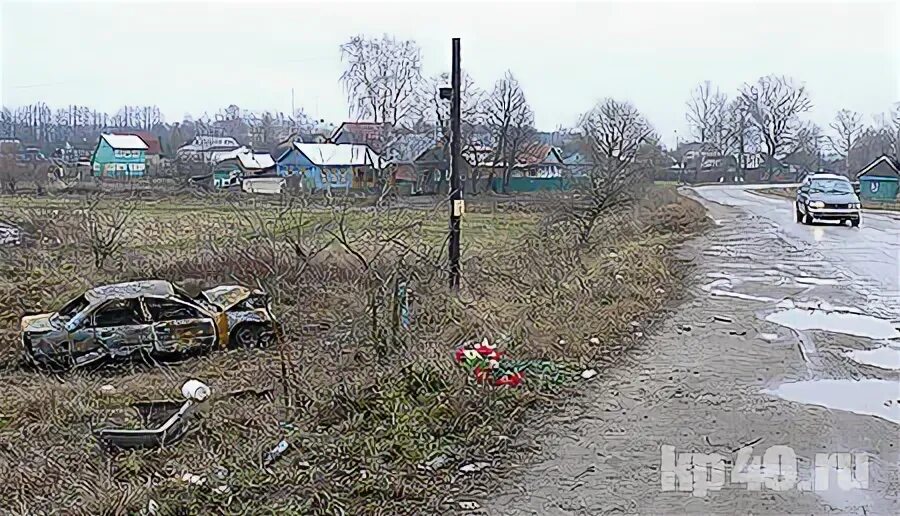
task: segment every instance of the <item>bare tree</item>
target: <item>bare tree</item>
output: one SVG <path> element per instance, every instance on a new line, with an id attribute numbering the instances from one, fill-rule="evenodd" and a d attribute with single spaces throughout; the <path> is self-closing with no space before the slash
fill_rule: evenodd
<path id="1" fill-rule="evenodd" d="M 340 79 L 350 100 L 352 111 L 358 119 L 370 119 L 375 122 L 386 122 L 395 127 L 403 125 L 414 111 L 421 75 L 421 50 L 413 40 L 400 41 L 385 34 L 381 39 L 370 39 L 363 36 L 356 36 L 340 46 L 342 58 L 348 64 Z"/>
<path id="2" fill-rule="evenodd" d="M 845 169 L 848 174 L 850 173 L 850 155 L 865 129 L 862 119 L 862 115 L 857 112 L 843 109 L 838 112 L 830 126 L 837 135 L 828 137 L 831 148 L 845 161 Z"/>
<path id="3" fill-rule="evenodd" d="M 799 124 L 787 146 L 788 155 L 794 158 L 794 164 L 799 168 L 797 180 L 799 180 L 807 173 L 818 171 L 821 167 L 821 158 L 822 149 L 820 143 L 823 138 L 822 129 L 817 124 L 810 122 L 804 122 Z"/>
<path id="4" fill-rule="evenodd" d="M 892 140 L 893 156 L 896 161 L 900 163 L 900 102 L 894 104 L 891 113 L 892 128 L 893 136 Z"/>
<path id="5" fill-rule="evenodd" d="M 709 81 L 705 81 L 697 86 L 692 92 L 687 104 L 687 112 L 686 117 L 693 136 L 700 145 L 693 161 L 694 167 L 694 180 L 696 181 L 707 154 L 724 155 L 727 142 L 727 135 L 725 122 L 727 101 L 726 96 L 717 89 L 714 90 Z"/>
<path id="6" fill-rule="evenodd" d="M 101 269 L 109 258 L 118 252 L 125 243 L 124 237 L 129 219 L 137 208 L 137 202 L 129 200 L 111 205 L 101 206 L 102 197 L 96 196 L 84 201 L 79 211 L 81 218 L 81 228 L 89 238 L 89 245 L 95 268 Z"/>
<path id="7" fill-rule="evenodd" d="M 759 141 L 759 134 L 750 117 L 749 109 L 743 97 L 739 97 L 729 102 L 725 109 L 724 140 L 727 155 L 734 157 L 736 170 L 739 177 L 743 179 L 745 175 L 744 169 L 746 161 L 745 157 L 750 149 L 757 150 Z"/>
<path id="8" fill-rule="evenodd" d="M 485 99 L 485 122 L 492 134 L 493 146 L 488 183 L 492 186 L 496 168 L 502 167 L 504 191 L 508 185 L 512 172 L 529 153 L 533 153 L 538 144 L 534 127 L 534 113 L 528 102 L 520 85 L 511 72 L 507 71 L 503 78 L 497 81 L 491 93 Z"/>
<path id="9" fill-rule="evenodd" d="M 782 76 L 771 75 L 759 78 L 755 84 L 745 84 L 740 93 L 748 108 L 751 119 L 760 132 L 767 151 L 767 177 L 771 177 L 774 170 L 774 159 L 781 157 L 798 127 L 800 114 L 811 109 L 812 104 L 805 87 L 796 85 L 792 79 Z"/>
<path id="10" fill-rule="evenodd" d="M 582 244 L 588 243 L 597 220 L 610 208 L 630 203 L 635 200 L 641 191 L 640 187 L 651 179 L 650 173 L 658 161 L 657 137 L 653 128 L 643 115 L 630 103 L 609 98 L 600 102 L 589 112 L 582 117 L 581 130 L 585 145 L 591 157 L 592 162 L 588 175 L 589 183 L 586 189 L 587 205 L 574 207 L 567 216 L 575 223 Z"/>

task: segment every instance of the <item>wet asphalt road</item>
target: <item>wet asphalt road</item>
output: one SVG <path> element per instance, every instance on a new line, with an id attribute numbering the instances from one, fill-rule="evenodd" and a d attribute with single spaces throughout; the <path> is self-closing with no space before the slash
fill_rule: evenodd
<path id="1" fill-rule="evenodd" d="M 585 384 L 582 396 L 556 411 L 532 420 L 517 442 L 524 450 L 504 485 L 480 502 L 487 514 L 591 514 L 614 513 L 673 514 L 741 513 L 772 514 L 900 514 L 900 455 L 900 214 L 864 213 L 862 228 L 822 224 L 807 227 L 794 222 L 791 201 L 761 196 L 741 187 L 713 186 L 687 192 L 705 203 L 717 227 L 680 251 L 697 264 L 691 299 L 655 329 L 620 363 Z M 719 465 L 724 464 L 722 485 L 703 493 L 693 472 L 677 484 L 688 492 L 664 490 L 662 446 L 673 446 L 676 453 L 720 454 L 725 461 L 710 468 L 694 468 L 716 484 Z M 864 453 L 868 462 L 854 472 L 857 487 L 843 490 L 834 467 L 824 467 L 829 483 L 813 473 L 817 453 Z M 752 444 L 751 455 L 764 463 L 796 464 L 796 480 L 788 470 L 769 468 L 756 491 L 734 475 L 738 449 Z"/>

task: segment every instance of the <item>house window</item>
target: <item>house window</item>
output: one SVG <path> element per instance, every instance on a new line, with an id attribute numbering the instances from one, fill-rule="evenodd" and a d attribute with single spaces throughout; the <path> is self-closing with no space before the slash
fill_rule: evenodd
<path id="1" fill-rule="evenodd" d="M 94 163 L 93 166 L 93 170 L 96 172 L 100 172 L 101 168 L 101 165 L 98 163 Z"/>
<path id="2" fill-rule="evenodd" d="M 114 156 L 118 158 L 124 157 L 124 151 L 119 149 L 115 149 L 114 152 Z"/>
<path id="3" fill-rule="evenodd" d="M 132 164 L 130 167 L 132 171 L 144 171 L 145 169 L 145 165 L 143 164 Z"/>
<path id="4" fill-rule="evenodd" d="M 128 167 L 124 164 L 116 164 L 116 170 L 121 171 L 125 171 L 127 168 Z"/>

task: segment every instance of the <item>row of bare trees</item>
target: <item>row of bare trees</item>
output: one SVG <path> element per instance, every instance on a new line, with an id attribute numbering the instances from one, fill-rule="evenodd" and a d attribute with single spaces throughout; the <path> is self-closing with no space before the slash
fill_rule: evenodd
<path id="1" fill-rule="evenodd" d="M 703 156 L 736 157 L 740 168 L 747 152 L 764 151 L 766 158 L 766 171 L 770 176 L 776 163 L 770 158 L 781 159 L 791 156 L 803 167 L 813 171 L 824 152 L 830 151 L 842 160 L 844 172 L 852 172 L 881 154 L 888 154 L 900 159 L 900 104 L 895 105 L 888 123 L 886 117 L 879 118 L 874 125 L 866 125 L 861 114 L 844 109 L 839 111 L 830 125 L 831 134 L 827 134 L 820 126 L 801 117 L 814 106 L 805 86 L 788 77 L 771 75 L 743 85 L 732 100 L 708 81 L 701 83 L 693 90 L 687 103 L 686 117 L 695 143 L 700 144 L 694 162 L 694 174 L 698 173 L 703 164 Z"/>
<path id="2" fill-rule="evenodd" d="M 341 79 L 349 101 L 351 114 L 358 119 L 389 124 L 395 132 L 433 131 L 439 134 L 445 146 L 449 146 L 449 101 L 440 97 L 440 88 L 450 86 L 450 74 L 444 73 L 429 77 L 423 77 L 421 51 L 413 40 L 399 40 L 386 35 L 380 38 L 354 37 L 339 47 L 346 66 Z M 534 123 L 534 113 L 519 82 L 509 70 L 488 91 L 480 87 L 463 71 L 461 99 L 463 152 L 473 169 L 472 184 L 476 189 L 482 167 L 489 171 L 488 184 L 492 186 L 495 172 L 503 173 L 503 187 L 508 185 L 512 170 L 536 150 L 539 144 Z"/>
<path id="3" fill-rule="evenodd" d="M 321 123 L 314 120 L 300 108 L 294 114 L 278 112 L 259 112 L 244 110 L 233 104 L 220 110 L 212 115 L 204 114 L 197 118 L 187 115 L 180 121 L 168 124 L 158 106 L 124 106 L 114 113 L 107 113 L 84 106 L 73 105 L 53 110 L 43 102 L 11 109 L 6 107 L 0 108 L 0 138 L 16 138 L 29 145 L 33 145 L 51 151 L 67 143 L 74 144 L 93 145 L 101 133 L 113 129 L 151 132 L 159 138 L 165 152 L 173 153 L 179 147 L 189 142 L 197 135 L 232 136 L 241 143 L 264 149 L 272 148 L 293 133 L 307 135 L 318 129 Z"/>

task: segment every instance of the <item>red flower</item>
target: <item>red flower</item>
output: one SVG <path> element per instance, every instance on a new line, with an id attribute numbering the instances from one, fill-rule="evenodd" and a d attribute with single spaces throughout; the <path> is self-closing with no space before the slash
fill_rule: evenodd
<path id="1" fill-rule="evenodd" d="M 500 386 L 504 386 L 502 385 L 513 387 L 517 386 L 521 384 L 523 380 L 523 375 L 518 372 L 514 373 L 505 375 L 496 381 L 494 385 Z"/>
<path id="2" fill-rule="evenodd" d="M 465 348 L 460 347 L 462 348 L 457 349 L 455 353 L 455 358 L 456 362 L 462 362 L 464 357 L 465 349 Z"/>

